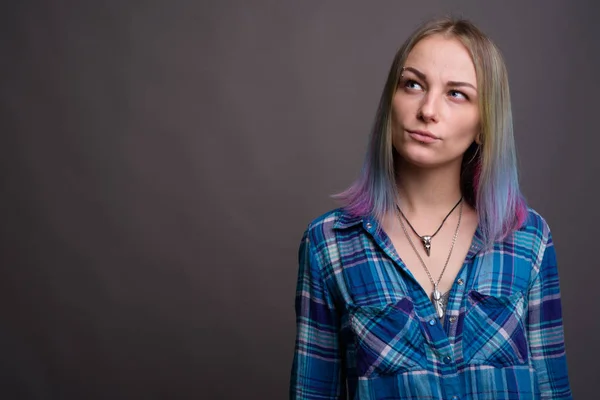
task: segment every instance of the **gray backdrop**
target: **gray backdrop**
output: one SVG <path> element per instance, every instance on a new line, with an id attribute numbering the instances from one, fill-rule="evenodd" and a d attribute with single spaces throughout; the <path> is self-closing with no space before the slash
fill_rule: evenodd
<path id="1" fill-rule="evenodd" d="M 599 318 L 595 310 L 600 276 L 597 259 L 599 143 L 598 134 L 599 7 L 597 2 L 541 1 L 381 1 L 232 2 L 228 1 L 22 1 L 3 4 L 1 15 L 0 254 L 0 397 L 8 399 L 286 399 L 294 339 L 294 296 L 297 268 L 297 250 L 302 232 L 311 219 L 335 206 L 328 196 L 346 187 L 358 175 L 376 106 L 394 53 L 409 33 L 426 18 L 450 12 L 471 18 L 500 45 L 509 68 L 523 189 L 529 201 L 551 224 L 559 256 L 569 368 L 574 394 L 579 399 L 595 398 L 597 374 Z"/>

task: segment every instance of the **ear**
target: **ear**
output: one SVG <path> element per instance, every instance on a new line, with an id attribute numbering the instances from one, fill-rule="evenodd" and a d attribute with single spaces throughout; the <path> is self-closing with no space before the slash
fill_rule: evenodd
<path id="1" fill-rule="evenodd" d="M 478 145 L 482 145 L 481 137 L 481 133 L 482 132 L 478 133 L 475 139 L 475 143 Z"/>

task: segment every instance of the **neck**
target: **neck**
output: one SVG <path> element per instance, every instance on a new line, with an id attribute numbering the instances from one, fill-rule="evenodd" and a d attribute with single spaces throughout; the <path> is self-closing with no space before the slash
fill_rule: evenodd
<path id="1" fill-rule="evenodd" d="M 400 177 L 397 180 L 399 203 L 402 210 L 405 214 L 418 215 L 428 214 L 430 215 L 445 214 L 452 208 L 461 197 L 460 180 L 460 175 L 461 169 L 460 162 L 455 165 L 438 168 L 420 168 L 400 160 L 398 166 L 401 171 Z"/>

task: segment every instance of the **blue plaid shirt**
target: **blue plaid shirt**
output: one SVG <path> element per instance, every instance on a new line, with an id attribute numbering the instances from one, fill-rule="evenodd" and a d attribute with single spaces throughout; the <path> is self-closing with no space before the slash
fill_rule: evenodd
<path id="1" fill-rule="evenodd" d="M 442 323 L 437 317 L 431 301 L 398 256 L 390 240 L 374 218 L 357 218 L 338 208 L 314 220 L 303 235 L 299 252 L 299 271 L 296 296 L 297 333 L 290 389 L 291 399 L 359 399 L 363 400 L 400 399 L 463 399 L 486 400 L 517 399 L 572 399 L 565 355 L 558 274 L 555 253 L 549 228 L 541 216 L 531 209 L 525 224 L 507 239 L 487 249 L 483 248 L 479 228 L 475 233 L 471 247 L 450 291 L 446 316 Z"/>

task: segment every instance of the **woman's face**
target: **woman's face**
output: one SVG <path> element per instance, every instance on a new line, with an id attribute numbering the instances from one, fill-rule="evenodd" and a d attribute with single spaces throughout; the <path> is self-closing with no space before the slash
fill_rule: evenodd
<path id="1" fill-rule="evenodd" d="M 392 101 L 392 142 L 395 149 L 401 156 L 404 161 L 423 168 L 442 167 L 461 162 L 464 153 L 476 138 L 480 129 L 480 124 L 475 67 L 466 48 L 455 38 L 433 35 L 420 40 L 408 55 L 403 73 Z"/>

